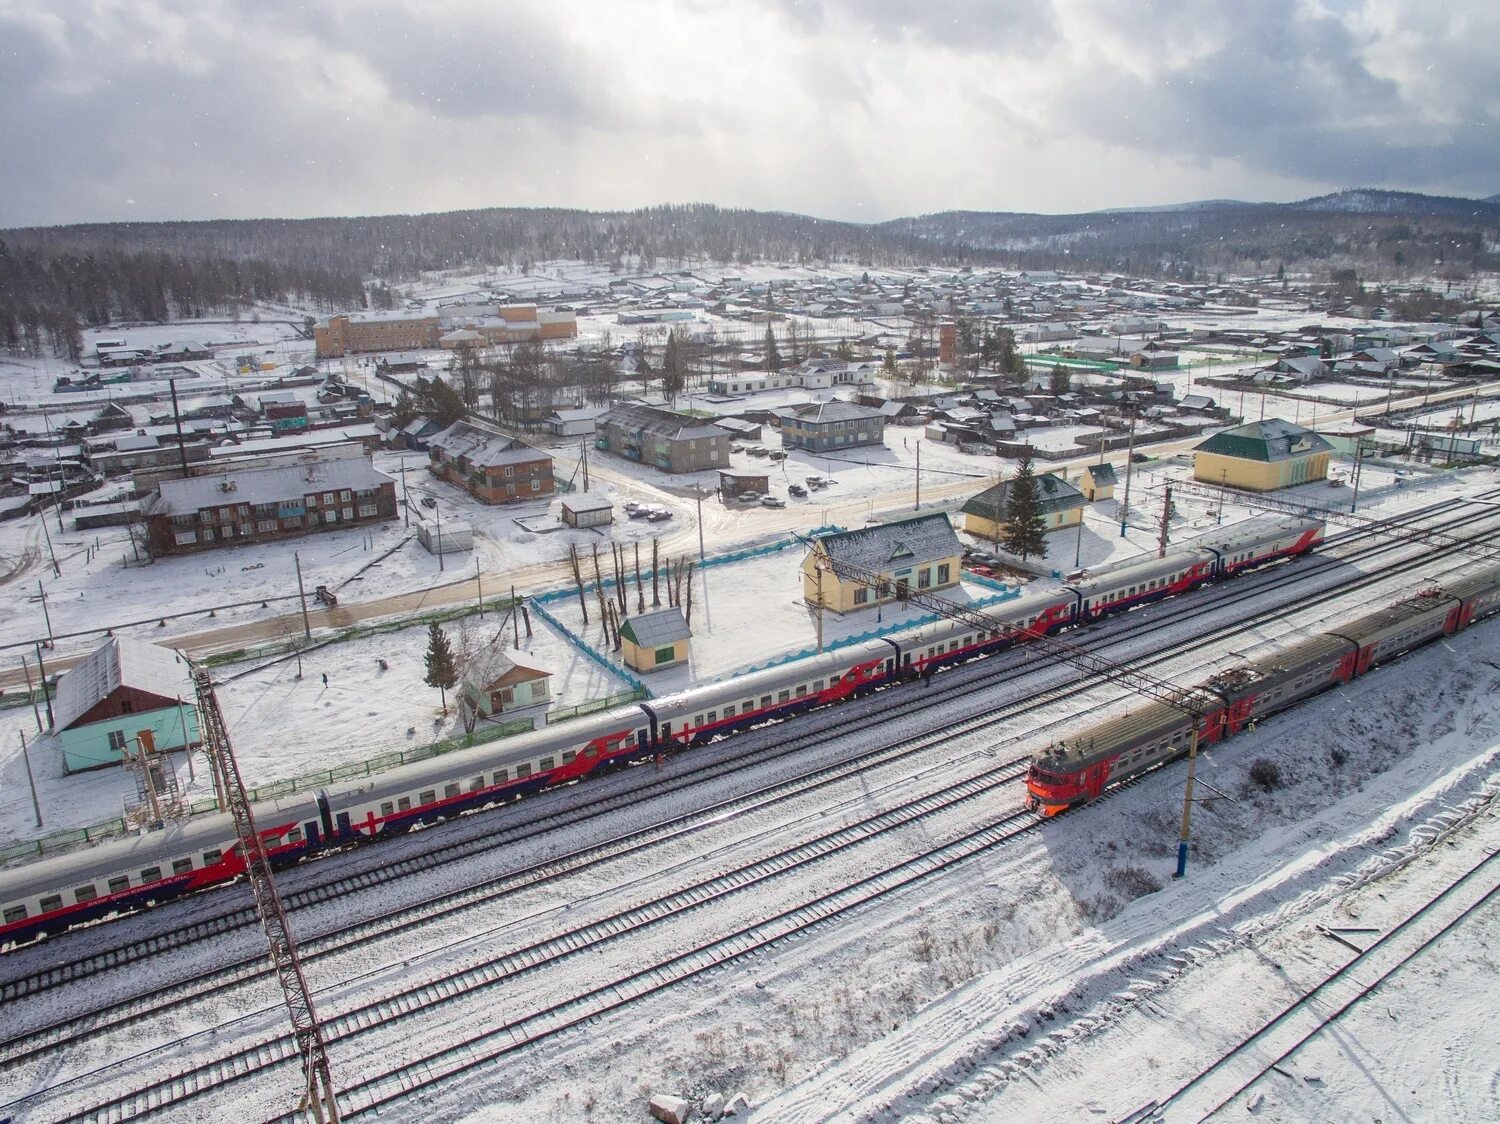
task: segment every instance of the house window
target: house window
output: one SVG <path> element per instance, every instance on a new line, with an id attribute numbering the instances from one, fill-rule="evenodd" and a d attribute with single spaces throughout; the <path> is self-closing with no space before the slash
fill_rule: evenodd
<path id="1" fill-rule="evenodd" d="M 329 509 L 324 511 L 323 518 L 325 524 L 333 524 L 337 522 L 339 517 L 337 509 Z"/>
<path id="2" fill-rule="evenodd" d="M 922 589 L 930 588 L 932 583 L 931 576 L 931 570 L 927 567 L 923 567 L 918 573 L 918 587 Z"/>
<path id="3" fill-rule="evenodd" d="M 344 490 L 340 492 L 340 498 L 341 502 L 347 503 L 351 500 L 352 496 L 351 492 L 348 490 Z"/>
<path id="4" fill-rule="evenodd" d="M 332 506 L 335 502 L 334 493 L 331 492 L 322 494 L 322 501 L 325 506 Z"/>
<path id="5" fill-rule="evenodd" d="M 937 579 L 939 584 L 949 583 L 951 571 L 950 564 L 946 563 L 938 564 L 937 571 Z"/>
<path id="6" fill-rule="evenodd" d="M 675 656 L 675 645 L 657 649 L 654 653 L 654 662 L 659 665 L 665 663 L 672 662 Z"/>
<path id="7" fill-rule="evenodd" d="M 258 520 L 256 526 L 257 531 L 261 533 L 274 533 L 278 527 L 276 520 Z"/>
<path id="8" fill-rule="evenodd" d="M 252 524 L 248 522 L 240 523 L 239 529 L 240 535 L 246 537 L 250 536 L 252 533 Z"/>
<path id="9" fill-rule="evenodd" d="M 350 507 L 342 508 L 342 517 L 346 520 L 353 520 L 354 516 L 354 510 Z"/>
<path id="10" fill-rule="evenodd" d="M 361 505 L 358 509 L 359 518 L 368 518 L 375 517 L 378 513 L 377 507 L 372 504 L 367 505 Z"/>
<path id="11" fill-rule="evenodd" d="M 867 604 L 869 600 L 869 588 L 862 586 L 855 589 L 853 597 L 854 604 L 859 605 Z"/>
<path id="12" fill-rule="evenodd" d="M 197 542 L 197 536 L 195 532 L 191 531 L 177 532 L 174 536 L 174 545 L 188 545 Z"/>
<path id="13" fill-rule="evenodd" d="M 116 730 L 112 730 L 108 732 L 108 741 L 110 749 L 114 751 L 123 753 L 127 747 L 127 738 L 123 731 Z"/>

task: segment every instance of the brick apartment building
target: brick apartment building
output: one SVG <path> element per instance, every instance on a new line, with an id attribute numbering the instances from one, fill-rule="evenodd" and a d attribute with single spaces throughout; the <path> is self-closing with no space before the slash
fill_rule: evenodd
<path id="1" fill-rule="evenodd" d="M 145 504 L 148 539 L 153 556 L 179 555 L 245 542 L 261 542 L 354 526 L 363 526 L 395 518 L 397 511 L 394 481 L 373 468 L 368 459 L 360 457 L 272 467 L 246 468 L 210 475 L 160 481 L 158 494 Z"/>
<path id="2" fill-rule="evenodd" d="M 466 306 L 444 314 L 413 311 L 339 313 L 313 326 L 316 355 L 318 359 L 342 357 L 347 354 L 428 349 L 443 347 L 455 348 L 464 342 L 479 346 L 535 340 L 576 338 L 577 332 L 576 314 L 570 309 L 540 308 L 534 305 Z"/>
<path id="3" fill-rule="evenodd" d="M 428 439 L 429 467 L 434 475 L 467 491 L 483 502 L 493 504 L 520 502 L 552 495 L 555 489 L 552 458 L 518 439 L 476 422 L 460 421 Z"/>

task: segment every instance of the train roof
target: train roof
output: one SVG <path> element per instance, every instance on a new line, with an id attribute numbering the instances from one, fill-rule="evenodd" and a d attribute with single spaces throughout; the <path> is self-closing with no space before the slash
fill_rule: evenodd
<path id="1" fill-rule="evenodd" d="M 1408 626 L 1436 612 L 1445 612 L 1455 604 L 1454 598 L 1437 590 L 1430 590 L 1401 601 L 1354 621 L 1332 627 L 1327 631 L 1331 634 L 1345 637 L 1364 647 L 1399 633 Z"/>
<path id="2" fill-rule="evenodd" d="M 1325 525 L 1324 520 L 1311 516 L 1278 515 L 1259 518 L 1224 529 L 1216 529 L 1213 533 L 1200 536 L 1192 542 L 1194 546 L 1229 553 L 1233 553 L 1246 547 L 1281 538 L 1287 535 L 1314 529 L 1322 529 Z"/>
<path id="3" fill-rule="evenodd" d="M 1157 738 L 1187 722 L 1185 713 L 1165 703 L 1148 702 L 1122 715 L 1103 721 L 1076 735 L 1056 739 L 1046 747 L 1035 752 L 1034 761 L 1040 768 L 1062 772 L 1073 771 L 1090 761 Z"/>
<path id="4" fill-rule="evenodd" d="M 1162 558 L 1153 557 L 1123 564 L 1070 584 L 1069 588 L 1086 597 L 1090 597 L 1099 590 L 1112 590 L 1148 582 L 1154 578 L 1178 573 L 1196 563 L 1212 563 L 1213 555 L 1206 550 L 1180 549 L 1168 553 Z"/>
<path id="5" fill-rule="evenodd" d="M 1458 599 L 1464 600 L 1500 589 L 1500 565 L 1490 565 L 1485 567 L 1468 572 L 1461 576 L 1443 583 L 1443 591 Z"/>

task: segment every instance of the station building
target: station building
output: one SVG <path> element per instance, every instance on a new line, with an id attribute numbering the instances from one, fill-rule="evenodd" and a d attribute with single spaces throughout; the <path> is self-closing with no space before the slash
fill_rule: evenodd
<path id="1" fill-rule="evenodd" d="M 958 584 L 963 548 L 946 514 L 938 513 L 867 528 L 817 536 L 802 563 L 804 598 L 807 604 L 845 613 L 904 598 L 909 590 L 937 590 Z M 839 575 L 835 564 L 843 561 L 867 573 L 879 575 L 879 588 L 873 588 L 868 580 Z"/>
<path id="2" fill-rule="evenodd" d="M 1282 419 L 1271 418 L 1219 432 L 1196 446 L 1194 453 L 1194 478 L 1198 481 L 1251 491 L 1264 492 L 1326 479 L 1333 446 L 1313 431 Z"/>

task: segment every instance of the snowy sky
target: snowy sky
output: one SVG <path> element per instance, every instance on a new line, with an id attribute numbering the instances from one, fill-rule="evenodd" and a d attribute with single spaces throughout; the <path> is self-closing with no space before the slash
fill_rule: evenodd
<path id="1" fill-rule="evenodd" d="M 446 0 L 292 3 L 281 0 L 0 0 L 0 226 L 112 220 L 385 213 L 502 205 L 556 205 L 608 209 L 691 200 L 865 221 L 953 208 L 1063 212 L 1204 198 L 1290 199 L 1356 184 L 1480 196 L 1500 191 L 1499 5 L 1490 0 L 1154 0 L 592 0 L 461 4 Z"/>

